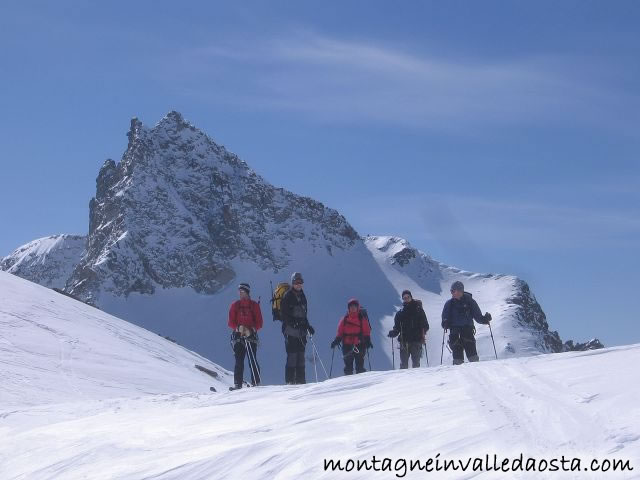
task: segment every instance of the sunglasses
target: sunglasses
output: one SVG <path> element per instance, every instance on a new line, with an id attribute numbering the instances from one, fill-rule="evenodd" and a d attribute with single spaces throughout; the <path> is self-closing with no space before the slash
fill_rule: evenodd
<path id="1" fill-rule="evenodd" d="M 303 282 L 299 281 L 295 282 L 294 281 L 294 285 L 303 285 Z"/>

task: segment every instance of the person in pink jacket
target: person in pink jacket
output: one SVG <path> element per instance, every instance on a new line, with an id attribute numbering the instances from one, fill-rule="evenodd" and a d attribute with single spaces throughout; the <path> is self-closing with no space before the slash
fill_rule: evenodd
<path id="1" fill-rule="evenodd" d="M 364 367 L 364 359 L 367 348 L 372 348 L 370 336 L 371 330 L 367 316 L 361 308 L 358 300 L 354 298 L 348 301 L 348 310 L 346 314 L 340 321 L 338 325 L 337 335 L 331 345 L 331 349 L 342 343 L 343 358 L 345 364 L 344 371 L 345 375 L 349 375 L 353 374 L 354 368 L 354 361 L 356 373 L 361 373 L 366 371 Z"/>

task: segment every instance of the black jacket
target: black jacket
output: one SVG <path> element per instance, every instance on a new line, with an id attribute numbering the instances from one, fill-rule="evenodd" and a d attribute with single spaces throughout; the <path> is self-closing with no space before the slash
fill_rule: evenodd
<path id="1" fill-rule="evenodd" d="M 309 326 L 307 315 L 307 300 L 303 290 L 297 295 L 292 286 L 285 294 L 282 298 L 280 308 L 280 312 L 283 324 L 282 329 L 283 333 L 287 335 L 301 337 L 306 337 L 307 329 Z"/>
<path id="2" fill-rule="evenodd" d="M 469 326 L 473 326 L 473 320 L 481 324 L 487 324 L 477 303 L 469 292 L 464 292 L 463 297 L 459 300 L 452 298 L 445 303 L 442 314 L 442 324 L 443 328 L 447 328 Z"/>
<path id="3" fill-rule="evenodd" d="M 412 300 L 408 303 L 403 305 L 403 308 L 396 313 L 394 320 L 394 325 L 393 330 L 400 333 L 399 342 L 423 342 L 425 333 L 429 330 L 429 326 L 425 312 L 420 301 Z"/>

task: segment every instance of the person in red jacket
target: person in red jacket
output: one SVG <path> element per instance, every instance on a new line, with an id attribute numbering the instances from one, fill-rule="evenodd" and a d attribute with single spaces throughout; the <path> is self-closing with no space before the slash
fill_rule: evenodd
<path id="1" fill-rule="evenodd" d="M 257 349 L 258 341 L 257 332 L 263 325 L 263 320 L 259 304 L 250 298 L 250 287 L 248 283 L 241 283 L 238 287 L 239 299 L 232 303 L 230 307 L 228 325 L 232 330 L 232 342 L 235 359 L 234 376 L 234 382 L 235 386 L 230 389 L 237 389 L 242 388 L 242 384 L 244 372 L 244 363 L 245 355 L 248 353 L 252 384 L 255 386 L 260 383 L 260 368 L 257 361 Z"/>
<path id="2" fill-rule="evenodd" d="M 373 348 L 370 340 L 371 330 L 367 316 L 361 308 L 358 300 L 354 298 L 348 301 L 348 312 L 340 321 L 338 325 L 337 335 L 331 345 L 331 349 L 342 343 L 343 358 L 345 364 L 344 371 L 345 375 L 349 375 L 353 374 L 353 365 L 355 360 L 356 373 L 361 373 L 366 371 L 364 367 L 364 359 L 367 348 Z"/>

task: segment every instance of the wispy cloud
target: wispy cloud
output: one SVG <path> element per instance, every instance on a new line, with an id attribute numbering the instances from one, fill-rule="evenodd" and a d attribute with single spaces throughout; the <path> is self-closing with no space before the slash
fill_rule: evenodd
<path id="1" fill-rule="evenodd" d="M 309 32 L 299 31 L 274 39 L 240 40 L 184 51 L 178 61 L 182 74 L 192 71 L 199 81 L 192 82 L 190 93 L 211 101 L 235 104 L 243 108 L 273 109 L 293 111 L 326 121 L 351 123 L 372 122 L 412 127 L 461 132 L 489 126 L 584 124 L 593 124 L 631 131 L 631 125 L 637 124 L 640 101 L 637 97 L 593 82 L 579 71 L 585 59 L 552 57 L 540 57 L 498 62 L 447 58 L 409 51 L 373 42 L 340 39 Z"/>
<path id="2" fill-rule="evenodd" d="M 415 194 L 403 196 L 383 197 L 378 196 L 361 203 L 354 203 L 346 209 L 349 217 L 355 219 L 363 233 L 378 233 L 387 234 L 392 232 L 378 232 L 379 228 L 390 228 L 397 232 L 404 231 L 411 237 L 435 242 L 441 245 L 477 250 L 479 255 L 486 247 L 530 251 L 631 247 L 635 247 L 640 239 L 640 216 L 637 208 L 618 211 L 602 208 L 592 208 L 557 205 L 543 201 L 515 201 L 511 199 L 495 200 L 471 196 L 442 194 Z"/>

